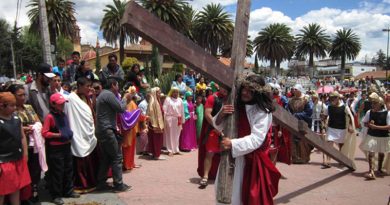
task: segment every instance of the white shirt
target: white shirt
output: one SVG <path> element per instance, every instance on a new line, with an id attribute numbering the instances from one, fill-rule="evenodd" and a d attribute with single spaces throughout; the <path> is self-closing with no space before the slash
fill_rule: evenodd
<path id="1" fill-rule="evenodd" d="M 362 122 L 363 124 L 369 122 L 370 116 L 371 109 L 370 111 L 369 109 L 366 114 L 362 120 Z M 387 113 L 387 117 L 386 121 L 387 125 L 390 125 L 390 112 Z M 381 112 L 384 111 L 386 110 L 381 110 Z"/>
<path id="2" fill-rule="evenodd" d="M 241 195 L 245 163 L 245 155 L 254 151 L 258 149 L 262 145 L 265 140 L 267 134 L 272 122 L 272 113 L 267 113 L 263 111 L 256 105 L 245 105 L 246 112 L 247 116 L 250 126 L 251 130 L 251 134 L 241 138 L 231 140 L 232 144 L 232 155 L 235 160 L 235 167 L 233 180 L 232 201 L 231 205 L 238 205 L 242 204 Z M 215 122 L 219 113 L 213 118 L 213 125 L 217 130 L 222 131 L 224 122 L 218 125 Z M 218 184 L 217 182 L 214 184 Z"/>
<path id="3" fill-rule="evenodd" d="M 327 111 L 327 105 L 323 103 L 320 101 L 319 101 L 315 104 L 313 104 L 313 110 L 312 119 L 314 120 L 316 120 L 320 119 L 320 115 L 322 111 L 324 114 L 326 109 Z"/>
<path id="4" fill-rule="evenodd" d="M 139 109 L 141 110 L 143 115 L 146 115 L 148 104 L 149 103 L 145 100 L 143 100 L 138 106 Z"/>

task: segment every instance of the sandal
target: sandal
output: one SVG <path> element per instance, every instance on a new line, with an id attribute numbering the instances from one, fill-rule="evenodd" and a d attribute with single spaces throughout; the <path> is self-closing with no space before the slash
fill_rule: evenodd
<path id="1" fill-rule="evenodd" d="M 208 184 L 208 178 L 202 178 L 200 182 L 198 183 L 202 186 L 207 186 Z"/>
<path id="2" fill-rule="evenodd" d="M 370 171 L 363 176 L 368 180 L 375 180 L 376 178 L 376 177 L 373 171 Z"/>

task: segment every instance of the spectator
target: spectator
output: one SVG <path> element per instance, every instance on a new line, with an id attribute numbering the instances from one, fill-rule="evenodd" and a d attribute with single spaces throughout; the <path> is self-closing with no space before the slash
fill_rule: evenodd
<path id="1" fill-rule="evenodd" d="M 139 92 L 142 98 L 144 98 L 146 95 L 147 90 L 151 87 L 150 86 L 148 83 L 146 76 L 144 74 L 144 69 L 142 66 L 138 75 L 140 82 L 140 87 Z"/>
<path id="2" fill-rule="evenodd" d="M 51 79 L 56 76 L 55 75 L 51 70 L 51 66 L 45 63 L 43 63 L 38 66 L 36 77 L 36 80 L 34 81 L 30 84 L 26 85 L 27 101 L 30 105 L 31 104 L 34 109 L 38 115 L 39 119 L 40 119 L 42 123 L 44 119 L 49 112 L 49 103 L 50 91 L 49 87 Z"/>
<path id="3" fill-rule="evenodd" d="M 186 91 L 187 86 L 186 85 L 183 81 L 182 75 L 178 74 L 175 76 L 175 80 L 172 83 L 171 87 L 175 87 L 179 89 L 179 92 L 181 96 L 185 96 L 184 95 L 187 90 Z"/>
<path id="4" fill-rule="evenodd" d="M 202 76 L 196 86 L 196 91 L 197 95 L 201 94 L 206 91 L 207 87 L 207 84 L 205 82 L 205 78 L 203 77 Z"/>
<path id="5" fill-rule="evenodd" d="M 307 123 L 309 128 L 312 126 L 312 114 L 313 110 L 307 98 L 304 97 L 305 90 L 301 84 L 295 84 L 293 91 L 293 97 L 289 101 L 287 106 L 287 110 L 292 114 L 299 120 L 303 120 Z M 291 153 L 292 155 L 292 163 L 299 164 L 305 164 L 310 161 L 310 157 L 311 151 L 313 147 L 307 142 L 299 136 L 293 136 L 292 141 Z"/>
<path id="6" fill-rule="evenodd" d="M 58 60 L 58 65 L 54 67 L 53 68 L 53 73 L 59 73 L 59 75 L 62 81 L 63 77 L 63 73 L 65 68 L 65 60 L 61 59 Z"/>
<path id="7" fill-rule="evenodd" d="M 140 72 L 140 65 L 138 64 L 134 64 L 131 68 L 131 69 L 128 76 L 128 81 L 133 85 L 131 86 L 135 86 L 137 90 L 138 93 L 139 90 L 141 85 L 140 78 L 138 76 Z"/>
<path id="8" fill-rule="evenodd" d="M 24 133 L 26 137 L 28 148 L 28 167 L 32 182 L 33 197 L 30 202 L 38 202 L 38 184 L 40 180 L 41 175 L 41 171 L 47 171 L 47 166 L 46 161 L 42 160 L 45 155 L 44 145 L 40 129 L 42 125 L 37 114 L 35 112 L 31 105 L 25 104 L 25 91 L 22 85 L 13 84 L 7 89 L 16 97 L 16 113 L 21 121 L 22 123 Z M 34 132 L 39 134 L 34 136 Z M 39 166 L 41 162 L 42 166 Z"/>
<path id="9" fill-rule="evenodd" d="M 52 94 L 55 93 L 59 92 L 61 94 L 65 96 L 69 95 L 70 93 L 62 88 L 61 84 L 62 84 L 60 75 L 57 73 L 55 73 L 55 75 L 52 79 L 50 83 L 50 89 Z"/>
<path id="10" fill-rule="evenodd" d="M 199 95 L 197 95 L 196 100 L 196 113 L 195 113 L 197 117 L 196 120 L 196 135 L 197 139 L 199 139 L 201 132 L 204 116 L 204 108 L 203 104 L 204 104 L 203 96 Z"/>
<path id="11" fill-rule="evenodd" d="M 155 87 L 151 89 L 151 96 L 150 101 L 148 104 L 147 112 L 147 116 L 149 116 L 149 130 L 148 137 L 149 149 L 153 157 L 153 159 L 158 160 L 165 160 L 165 158 L 161 156 L 160 156 L 163 143 L 164 121 L 162 108 L 162 104 L 160 100 L 160 88 L 156 87 Z"/>
<path id="12" fill-rule="evenodd" d="M 99 158 L 97 155 L 97 149 L 95 149 L 97 142 L 95 135 L 95 128 L 94 124 L 95 114 L 91 97 L 91 81 L 83 76 L 77 79 L 77 90 L 71 93 L 67 98 L 68 102 L 65 108 L 65 112 L 69 119 L 69 125 L 73 132 L 72 145 L 71 145 L 74 164 L 74 185 L 77 190 L 86 193 L 96 186 L 96 171 L 98 168 L 98 162 Z"/>
<path id="13" fill-rule="evenodd" d="M 72 91 L 71 86 L 69 82 L 62 82 L 62 88 L 64 91 L 65 93 L 65 91 L 69 93 Z"/>
<path id="14" fill-rule="evenodd" d="M 188 84 L 188 88 L 189 86 L 192 90 L 192 92 L 195 92 L 196 85 L 195 74 L 194 70 L 192 70 L 190 69 L 188 73 L 189 74 L 184 75 L 183 81 L 187 84 Z"/>
<path id="15" fill-rule="evenodd" d="M 20 189 L 30 184 L 31 181 L 27 166 L 27 156 L 28 154 L 26 138 L 22 126 L 21 120 L 14 114 L 16 102 L 15 96 L 9 92 L 2 92 L 0 95 L 0 128 L 1 132 L 0 143 L 0 204 L 4 204 L 4 199 L 7 194 L 12 205 L 18 205 L 20 202 Z"/>
<path id="16" fill-rule="evenodd" d="M 184 121 L 185 121 L 182 127 L 183 127 L 180 135 L 180 142 L 179 146 L 180 150 L 189 152 L 190 151 L 197 149 L 196 126 L 195 122 L 197 117 L 195 113 L 195 106 L 193 102 L 193 96 L 192 92 L 187 91 L 184 97 L 183 103 L 184 115 Z"/>
<path id="17" fill-rule="evenodd" d="M 184 113 L 183 102 L 179 95 L 179 89 L 176 87 L 172 87 L 163 105 L 163 110 L 165 123 L 164 130 L 164 136 L 165 144 L 169 153 L 169 156 L 173 156 L 175 154 L 180 154 L 179 149 L 179 139 L 182 128 L 182 124 L 184 123 Z"/>
<path id="18" fill-rule="evenodd" d="M 80 53 L 78 51 L 74 51 L 71 56 L 72 56 L 72 62 L 65 70 L 62 77 L 64 81 L 68 81 L 71 85 L 75 80 L 75 76 L 78 69 L 80 65 Z"/>
<path id="19" fill-rule="evenodd" d="M 105 82 L 108 78 L 109 77 L 115 77 L 121 80 L 122 82 L 124 79 L 124 72 L 120 65 L 117 64 L 117 56 L 114 54 L 110 54 L 108 58 L 109 58 L 109 62 L 106 67 L 103 68 L 100 74 L 99 79 L 103 82 Z"/>
<path id="20" fill-rule="evenodd" d="M 111 165 L 112 169 L 113 181 L 114 185 L 113 189 L 118 192 L 130 190 L 130 186 L 123 183 L 122 176 L 122 161 L 121 138 L 117 131 L 117 114 L 125 112 L 128 99 L 131 96 L 127 93 L 124 97 L 121 102 L 117 98 L 119 91 L 119 83 L 117 78 L 112 77 L 106 79 L 105 89 L 98 95 L 96 102 L 96 135 L 100 143 L 102 158 L 100 161 L 100 165 L 98 175 L 98 181 L 97 190 L 105 190 L 113 188 L 106 184 L 108 170 Z M 117 59 L 111 56 L 110 60 L 115 60 L 115 64 Z"/>
<path id="21" fill-rule="evenodd" d="M 65 204 L 61 197 L 72 198 L 78 198 L 81 196 L 73 191 L 73 162 L 71 150 L 71 140 L 73 136 L 73 133 L 69 125 L 68 119 L 66 115 L 63 111 L 66 100 L 60 93 L 55 93 L 50 98 L 50 113 L 45 118 L 42 130 L 42 136 L 47 139 L 48 164 L 50 172 L 49 176 L 50 186 L 49 190 L 53 199 L 53 204 L 60 205 Z"/>
<path id="22" fill-rule="evenodd" d="M 88 79 L 89 80 L 93 81 L 95 79 L 94 74 L 91 69 L 90 66 L 89 62 L 84 60 L 80 62 L 80 65 L 76 72 L 75 76 L 75 80 L 76 82 L 78 78 L 84 77 Z"/>

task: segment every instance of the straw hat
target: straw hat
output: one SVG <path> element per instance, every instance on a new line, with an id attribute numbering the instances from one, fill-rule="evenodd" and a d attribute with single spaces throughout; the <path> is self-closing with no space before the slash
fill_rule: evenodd
<path id="1" fill-rule="evenodd" d="M 329 94 L 329 97 L 340 97 L 340 94 L 336 91 L 332 92 Z"/>
<path id="2" fill-rule="evenodd" d="M 383 98 L 378 95 L 378 94 L 374 92 L 369 95 L 369 100 L 372 102 L 377 102 L 381 104 L 384 104 L 384 102 Z"/>

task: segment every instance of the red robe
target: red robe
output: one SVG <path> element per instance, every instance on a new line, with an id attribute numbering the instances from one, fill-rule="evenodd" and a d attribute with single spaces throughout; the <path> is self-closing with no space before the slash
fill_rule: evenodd
<path id="1" fill-rule="evenodd" d="M 291 136 L 287 129 L 283 128 L 279 125 L 277 125 L 272 127 L 274 135 L 274 147 L 278 150 L 277 157 L 277 161 L 291 165 L 291 149 L 290 140 Z M 279 109 L 283 109 L 283 102 L 281 101 L 281 97 L 277 95 L 274 95 L 274 100 L 277 104 L 281 106 Z M 278 133 L 281 129 L 282 133 L 282 137 L 278 137 Z"/>
<path id="2" fill-rule="evenodd" d="M 243 180 L 242 189 L 242 199 L 243 205 L 273 205 L 273 198 L 278 192 L 278 183 L 281 175 L 275 166 L 272 162 L 269 157 L 269 151 L 271 140 L 268 134 L 261 147 L 245 156 L 245 163 Z M 248 121 L 245 109 L 240 110 L 238 125 L 238 137 L 241 138 L 246 136 L 250 134 L 251 132 L 249 121 Z"/>

